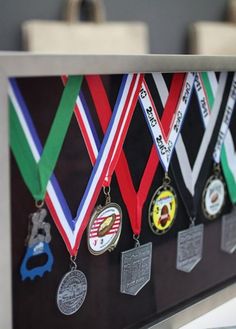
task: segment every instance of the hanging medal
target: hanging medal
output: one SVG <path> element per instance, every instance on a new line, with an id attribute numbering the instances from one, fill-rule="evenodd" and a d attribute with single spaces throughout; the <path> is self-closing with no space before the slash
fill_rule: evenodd
<path id="1" fill-rule="evenodd" d="M 235 166 L 234 155 L 235 154 L 234 145 L 230 131 L 229 127 L 227 128 L 232 120 L 232 111 L 234 111 L 235 103 L 235 95 L 236 97 L 235 88 L 236 87 L 235 80 L 235 73 L 233 79 L 231 86 L 230 92 L 226 106 L 224 120 L 226 127 L 221 129 L 222 133 L 219 136 L 215 155 L 217 160 L 220 152 L 221 158 L 221 164 L 223 169 L 224 175 L 227 185 L 229 194 L 232 204 L 235 204 L 236 200 L 235 185 L 236 179 L 234 179 Z M 229 214 L 224 215 L 222 218 L 221 243 L 221 249 L 228 253 L 233 253 L 236 247 L 236 227 L 235 208 L 233 208 L 233 211 Z M 211 107 L 216 96 L 217 86 L 217 82 L 213 79 L 208 79 L 206 75 L 205 80 L 205 89 L 208 96 L 209 102 Z M 205 127 L 208 122 L 208 117 L 203 116 L 204 120 L 203 120 Z"/>
<path id="2" fill-rule="evenodd" d="M 203 191 L 202 200 L 202 209 L 205 217 L 211 220 L 219 216 L 223 208 L 225 201 L 225 186 L 223 178 L 221 174 L 221 170 L 219 162 L 215 161 L 213 165 L 213 173 L 208 179 L 206 183 Z M 211 108 L 213 104 L 217 87 L 217 81 L 213 72 L 207 72 L 200 74 L 196 75 L 195 85 L 198 98 L 200 111 L 202 115 L 202 120 L 205 127 L 207 126 L 210 116 Z M 210 86 L 214 86 L 214 94 L 213 91 Z"/>
<path id="3" fill-rule="evenodd" d="M 112 170 L 109 168 L 114 168 L 114 163 L 118 159 L 132 116 L 137 100 L 142 80 L 142 75 L 131 74 L 124 76 L 122 82 L 115 108 L 112 115 L 95 164 L 75 219 L 73 219 L 55 176 L 52 176 L 48 184 L 45 200 L 55 223 L 59 231 L 63 238 L 69 252 L 72 266 L 70 271 L 63 278 L 57 293 L 57 302 L 59 310 L 64 314 L 68 315 L 76 312 L 81 306 L 86 295 L 87 287 L 87 283 L 82 272 L 77 270 L 75 264 L 77 253 L 82 236 L 90 217 L 90 215 L 108 171 L 112 176 Z M 29 118 L 29 112 L 26 116 L 21 110 L 21 113 L 25 121 L 23 126 L 18 119 L 17 123 L 23 130 L 27 141 L 27 145 L 35 158 L 39 155 L 41 146 L 39 142 L 38 137 L 32 123 L 26 122 Z"/>
<path id="4" fill-rule="evenodd" d="M 117 179 L 123 199 L 126 205 L 128 211 L 133 232 L 133 238 L 135 241 L 135 245 L 132 249 L 122 252 L 121 267 L 121 283 L 120 288 L 121 292 L 126 294 L 135 295 L 149 282 L 151 273 L 151 267 L 152 243 L 140 244 L 139 239 L 141 228 L 142 208 L 158 165 L 158 157 L 154 146 L 153 146 L 137 192 L 135 191 L 126 157 L 123 150 L 116 167 L 116 173 Z M 103 130 L 105 132 L 111 115 L 111 109 L 100 77 L 96 76 L 88 76 L 86 78 L 96 109 Z M 170 98 L 172 99 L 162 118 L 163 128 L 167 134 L 175 108 L 175 103 L 177 103 L 179 95 L 176 91 L 177 89 L 180 93 L 183 81 L 183 74 L 175 74 L 172 83 L 176 88 L 171 88 Z"/>
<path id="5" fill-rule="evenodd" d="M 221 250 L 229 254 L 235 253 L 236 247 L 236 187 L 236 164 L 235 160 L 236 154 L 233 139 L 229 127 L 226 133 L 221 153 L 221 163 L 229 194 L 230 199 L 233 205 L 233 208 L 230 214 L 225 214 L 222 218 L 221 241 Z M 235 115 L 236 88 L 236 73 L 234 73 L 233 81 L 231 87 L 231 89 L 228 101 L 228 106 L 233 110 L 233 114 Z M 230 120 L 232 123 L 232 116 Z"/>
<path id="6" fill-rule="evenodd" d="M 217 218 L 222 212 L 225 201 L 226 193 L 224 180 L 221 173 L 220 161 L 221 153 L 225 138 L 228 131 L 229 126 L 234 108 L 235 102 L 235 94 L 236 80 L 234 76 L 231 87 L 230 92 L 225 109 L 223 119 L 218 136 L 213 155 L 214 164 L 213 165 L 213 174 L 207 181 L 203 193 L 202 200 L 202 204 L 203 212 L 206 218 L 211 220 Z"/>
<path id="7" fill-rule="evenodd" d="M 43 208 L 43 203 L 39 204 L 36 202 L 37 211 L 29 216 L 30 220 L 29 227 L 29 232 L 26 240 L 27 246 L 27 250 L 21 265 L 20 270 L 22 280 L 25 280 L 27 278 L 33 279 L 37 276 L 42 277 L 46 271 L 51 272 L 52 267 L 53 263 L 53 256 L 49 244 L 51 240 L 50 229 L 50 224 L 44 221 L 47 214 L 47 210 Z M 47 260 L 44 265 L 39 266 L 29 269 L 28 267 L 28 263 L 31 258 L 35 256 L 39 256 L 44 254 L 48 255 L 47 256 Z"/>
<path id="8" fill-rule="evenodd" d="M 77 269 L 76 256 L 70 256 L 70 262 L 71 260 L 70 269 L 62 278 L 57 290 L 57 295 L 56 300 L 58 308 L 61 313 L 65 315 L 71 315 L 75 313 L 80 309 L 84 302 L 87 294 L 87 280 L 85 274 L 81 271 Z"/>
<path id="9" fill-rule="evenodd" d="M 23 178 L 34 199 L 35 199 L 37 211 L 30 215 L 30 219 L 26 253 L 22 263 L 20 272 L 23 280 L 27 278 L 34 279 L 37 275 L 42 276 L 47 271 L 51 271 L 53 261 L 53 257 L 50 248 L 49 243 L 51 239 L 50 232 L 50 224 L 45 222 L 47 212 L 44 208 L 44 201 L 48 182 L 56 164 L 73 111 L 75 100 L 80 88 L 82 79 L 79 77 L 71 77 L 64 91 L 51 129 L 45 145 L 44 151 L 38 154 L 34 157 L 26 141 L 26 137 L 22 127 L 27 125 L 24 120 L 24 115 L 27 115 L 26 107 L 17 87 L 15 80 L 11 79 L 9 84 L 10 108 L 10 137 L 11 147 Z M 47 260 L 45 264 L 29 269 L 28 264 L 31 257 L 47 254 Z M 30 117 L 28 117 L 29 123 L 31 125 Z M 30 134 L 28 129 L 25 134 Z"/>
<path id="10" fill-rule="evenodd" d="M 154 234 L 160 235 L 165 233 L 173 226 L 177 211 L 177 198 L 175 190 L 171 185 L 171 180 L 168 174 L 169 166 L 174 148 L 187 110 L 194 82 L 194 73 L 188 73 L 183 82 L 182 89 L 179 95 L 179 100 L 176 107 L 175 112 L 173 115 L 168 135 L 165 135 L 162 125 L 146 82 L 143 83 L 139 98 L 148 127 L 153 138 L 154 145 L 155 145 L 162 165 L 165 172 L 162 185 L 157 189 L 152 198 L 149 208 L 149 225 Z M 160 75 L 154 79 L 158 90 L 160 89 L 164 82 L 162 76 Z"/>
<path id="11" fill-rule="evenodd" d="M 204 185 L 204 181 L 211 162 L 211 155 L 213 152 L 217 137 L 223 117 L 223 113 L 219 110 L 225 106 L 227 94 L 225 90 L 227 75 L 226 73 L 221 73 L 215 99 L 212 105 L 212 114 L 210 114 L 209 98 L 205 91 L 203 83 L 205 78 L 215 79 L 215 75 L 205 73 L 203 74 L 196 74 L 195 84 L 195 89 L 201 111 L 202 119 L 206 118 L 210 115 L 211 119 L 206 126 L 197 156 L 192 168 L 191 167 L 182 136 L 179 137 L 175 148 L 176 152 L 173 158 L 172 166 L 176 169 L 173 171 L 177 185 L 190 220 L 190 224 L 189 228 L 179 232 L 177 242 L 177 251 L 176 268 L 187 273 L 192 271 L 202 258 L 204 228 L 203 224 L 195 225 L 198 204 Z"/>
<path id="12" fill-rule="evenodd" d="M 135 249 L 136 254 L 135 261 L 132 256 L 133 268 L 133 272 L 130 266 L 130 271 L 138 277 L 139 275 L 139 281 L 131 287 L 131 285 L 129 289 L 129 294 L 136 295 L 141 288 L 150 280 L 152 247 L 151 243 L 140 246 L 139 242 L 136 235 L 134 237 L 137 243 L 137 249 Z M 88 85 L 90 91 L 93 99 L 96 110 L 102 129 L 105 132 L 109 123 L 112 113 L 108 99 L 102 82 L 100 76 L 88 76 L 86 78 Z M 129 195 L 129 201 L 131 196 L 130 191 L 130 187 L 133 188 L 130 184 L 131 175 L 130 174 L 127 161 L 123 150 L 121 150 L 121 156 L 120 156 L 115 170 L 118 182 L 122 195 L 127 196 L 127 192 Z M 94 142 L 87 145 L 91 160 L 96 157 L 96 153 L 97 153 L 100 146 Z M 89 130 L 85 128 L 88 127 L 81 116 L 77 116 L 78 124 L 79 122 L 80 127 L 84 126 L 86 131 L 83 135 L 89 134 Z M 80 113 L 82 107 L 86 108 L 83 98 L 81 96 L 81 105 L 78 104 L 79 112 Z M 96 139 L 97 141 L 96 132 L 93 126 L 92 131 L 92 135 L 95 141 Z M 137 261 L 139 261 L 140 268 L 139 266 L 140 271 L 137 271 L 137 266 L 135 268 L 135 264 L 137 265 Z M 109 184 L 109 174 L 105 182 L 104 180 L 104 185 Z M 131 208 L 132 204 L 129 203 L 129 209 L 135 210 L 134 206 Z M 125 166 L 125 170 L 120 167 Z M 126 180 L 126 177 L 128 173 L 128 180 Z M 145 249 L 145 253 L 140 251 Z M 122 281 L 123 283 L 124 276 L 122 276 Z M 144 265 L 146 269 L 144 272 Z"/>
<path id="13" fill-rule="evenodd" d="M 103 184 L 103 191 L 105 198 L 105 206 L 100 205 L 95 208 L 91 216 L 87 231 L 87 242 L 89 251 L 94 255 L 101 255 L 107 250 L 111 252 L 117 245 L 121 233 L 122 223 L 122 212 L 121 208 L 117 203 L 111 202 L 110 189 L 110 184 L 112 175 L 111 173 L 112 167 L 110 167 Z M 83 136 L 92 165 L 95 164 L 101 145 L 94 125 L 90 113 L 88 106 L 82 92 L 82 90 L 76 100 L 75 115 Z M 64 77 L 62 82 L 66 83 L 66 77 Z"/>
<path id="14" fill-rule="evenodd" d="M 105 196 L 105 206 L 100 205 L 96 207 L 91 217 L 87 232 L 87 239 L 89 251 L 95 255 L 99 255 L 103 253 L 107 250 L 112 251 L 117 244 L 120 236 L 122 224 L 122 212 L 121 208 L 117 203 L 111 202 L 110 189 L 110 185 L 113 173 L 120 156 L 125 135 L 124 136 L 121 143 L 118 144 L 117 150 L 114 154 L 110 162 L 111 164 L 108 168 L 106 175 L 103 182 L 103 192 Z M 92 164 L 94 164 L 100 149 L 100 145 L 98 137 L 90 115 L 88 107 L 82 93 L 81 93 L 77 100 L 76 117 L 84 138 L 86 141 L 86 145 Z M 123 99 L 118 96 L 120 102 L 128 103 L 124 106 L 130 106 L 129 103 L 135 98 L 133 93 L 127 93 L 127 99 Z M 103 128 L 104 134 L 106 131 L 111 118 L 111 111 L 105 128 L 103 124 Z M 108 117 L 104 109 L 101 115 L 103 117 Z M 92 97 L 94 91 L 90 90 Z M 126 134 L 128 127 L 126 123 Z M 135 104 L 133 100 L 133 110 Z M 124 78 L 122 84 L 124 86 Z M 97 85 L 94 89 L 98 89 Z M 137 85 L 135 89 L 135 93 L 137 89 Z M 95 107 L 97 107 L 97 103 L 95 103 Z M 98 79 L 98 85 L 100 80 Z M 86 78 L 88 81 L 89 77 Z"/>

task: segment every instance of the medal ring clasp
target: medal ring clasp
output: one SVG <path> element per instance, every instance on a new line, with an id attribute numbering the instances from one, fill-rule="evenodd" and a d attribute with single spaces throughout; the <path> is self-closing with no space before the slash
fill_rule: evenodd
<path id="1" fill-rule="evenodd" d="M 44 200 L 35 200 L 35 204 L 36 208 L 41 209 L 44 205 Z"/>
<path id="2" fill-rule="evenodd" d="M 222 172 L 221 171 L 220 164 L 218 163 L 214 163 L 213 168 L 215 174 L 218 175 Z"/>
<path id="3" fill-rule="evenodd" d="M 191 227 L 195 226 L 196 217 L 194 216 L 195 217 L 190 217 L 190 225 Z"/>
<path id="4" fill-rule="evenodd" d="M 103 192 L 106 197 L 106 205 L 110 203 L 111 202 L 110 191 L 110 189 L 111 191 L 110 186 L 103 186 Z"/>
<path id="5" fill-rule="evenodd" d="M 74 256 L 70 255 L 70 259 L 71 263 L 70 267 L 71 271 L 73 271 L 77 269 L 76 258 L 76 256 Z"/>
<path id="6" fill-rule="evenodd" d="M 169 173 L 165 172 L 165 175 L 163 179 L 163 185 L 166 186 L 170 185 L 171 181 L 171 179 L 168 174 Z"/>
<path id="7" fill-rule="evenodd" d="M 139 247 L 140 246 L 140 242 L 139 241 L 140 235 L 138 234 L 133 234 L 133 238 L 135 241 L 135 247 Z"/>

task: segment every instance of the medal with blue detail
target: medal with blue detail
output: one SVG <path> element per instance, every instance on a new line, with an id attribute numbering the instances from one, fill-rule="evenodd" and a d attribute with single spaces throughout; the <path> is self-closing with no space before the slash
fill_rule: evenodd
<path id="1" fill-rule="evenodd" d="M 49 244 L 51 240 L 50 227 L 49 223 L 45 222 L 45 218 L 47 214 L 46 209 L 42 208 L 43 202 L 39 208 L 36 212 L 30 215 L 30 227 L 29 234 L 27 238 L 27 249 L 21 265 L 20 270 L 22 281 L 29 277 L 32 281 L 36 276 L 42 277 L 46 272 L 50 272 L 52 268 L 53 262 L 53 256 Z M 47 255 L 47 261 L 42 265 L 33 267 L 29 269 L 28 265 L 31 258 L 43 255 Z"/>

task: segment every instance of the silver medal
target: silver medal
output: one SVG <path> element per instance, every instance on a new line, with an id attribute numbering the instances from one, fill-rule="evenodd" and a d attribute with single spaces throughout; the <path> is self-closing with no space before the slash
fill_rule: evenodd
<path id="1" fill-rule="evenodd" d="M 195 225 L 191 225 L 188 229 L 178 232 L 177 249 L 177 253 L 176 268 L 181 271 L 187 272 L 188 273 L 192 271 L 193 269 L 199 262 L 202 258 L 203 242 L 204 224 L 193 226 Z"/>
<path id="2" fill-rule="evenodd" d="M 133 296 L 137 295 L 140 290 L 150 281 L 151 273 L 152 248 L 152 243 L 150 242 L 143 245 L 138 244 L 135 248 L 122 252 L 121 257 L 121 277 L 120 292 L 126 294 L 133 295 Z"/>
<path id="3" fill-rule="evenodd" d="M 76 270 L 71 270 L 70 272 L 66 273 L 62 279 L 58 288 L 57 295 L 57 305 L 61 313 L 65 315 L 69 315 L 73 314 L 80 309 L 85 299 L 87 292 L 87 280 L 83 272 Z"/>
<path id="4" fill-rule="evenodd" d="M 223 251 L 228 253 L 231 254 L 236 250 L 236 207 L 234 207 L 232 212 L 229 214 L 223 216 L 222 219 L 222 223 L 221 242 L 221 248 Z"/>
<path id="5" fill-rule="evenodd" d="M 115 203 L 107 203 L 104 207 L 100 206 L 97 207 L 92 215 L 88 228 L 87 242 L 89 251 L 94 255 L 98 255 L 102 254 L 106 251 L 112 251 L 116 246 L 118 242 L 121 233 L 122 223 L 122 211 L 119 205 Z"/>

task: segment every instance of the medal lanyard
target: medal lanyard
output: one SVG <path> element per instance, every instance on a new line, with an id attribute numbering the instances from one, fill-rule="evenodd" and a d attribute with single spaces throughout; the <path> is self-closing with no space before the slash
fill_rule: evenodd
<path id="1" fill-rule="evenodd" d="M 150 153 L 146 166 L 143 173 L 138 191 L 135 190 L 130 172 L 129 166 L 125 154 L 122 149 L 116 168 L 116 175 L 122 197 L 126 205 L 128 211 L 132 229 L 135 236 L 140 235 L 141 229 L 142 211 L 143 205 L 146 199 L 155 173 L 159 162 L 155 146 L 153 146 Z M 108 99 L 102 82 L 100 76 L 87 76 L 86 79 L 97 113 L 103 131 L 106 131 L 109 120 L 112 113 Z M 171 122 L 180 94 L 184 76 L 183 74 L 175 74 L 173 78 L 167 103 L 161 120 L 165 133 L 168 133 Z M 81 126 L 83 123 L 80 117 L 78 121 Z M 92 153 L 96 153 L 95 149 L 90 155 L 91 160 L 93 157 Z M 87 125 L 83 124 L 86 128 Z M 135 202 L 136 206 L 133 206 Z"/>
<path id="2" fill-rule="evenodd" d="M 227 133 L 229 129 L 229 125 L 232 117 L 233 111 L 235 107 L 236 93 L 236 73 L 234 73 L 233 79 L 231 84 L 230 91 L 225 108 L 224 113 L 223 119 L 221 125 L 217 140 L 214 151 L 213 156 L 213 158 L 216 164 L 219 164 L 220 162 L 221 153 L 222 149 L 225 139 Z"/>
<path id="3" fill-rule="evenodd" d="M 229 127 L 233 112 L 235 110 L 236 90 L 236 72 L 234 74 L 227 102 L 223 119 L 213 155 L 214 162 L 218 164 L 221 160 L 222 167 L 226 181 L 229 193 L 230 198 L 232 203 L 236 203 L 236 174 L 236 166 L 234 157 L 235 153 L 234 145 L 231 133 Z M 211 107 L 213 103 L 216 91 L 216 84 L 211 82 L 215 80 L 211 80 L 206 75 L 203 81 L 209 101 Z M 205 127 L 208 123 L 208 120 L 204 120 Z"/>
<path id="4" fill-rule="evenodd" d="M 221 106 L 224 106 L 226 99 L 226 95 L 224 92 L 226 83 L 227 75 L 226 73 L 221 73 L 212 112 L 211 119 L 207 125 L 203 136 L 197 156 L 192 168 L 191 167 L 185 146 L 181 135 L 180 135 L 175 148 L 176 152 L 173 157 L 173 162 L 172 162 L 175 179 L 190 219 L 196 217 L 197 206 L 199 201 L 208 171 L 208 168 L 211 162 L 213 152 L 217 137 L 215 131 L 219 131 L 221 121 L 223 114 L 220 110 Z M 200 88 L 195 81 L 195 89 L 197 93 L 199 101 L 204 99 L 208 100 L 208 104 L 206 101 L 204 108 L 208 106 L 209 100 L 205 92 L 205 87 L 201 89 L 201 93 L 197 91 Z M 209 108 L 202 113 L 202 118 L 208 111 L 207 118 L 210 112 Z M 203 109 L 200 105 L 200 110 Z"/>
<path id="5" fill-rule="evenodd" d="M 94 206 L 99 193 L 106 176 L 109 169 L 110 174 L 115 165 L 114 159 L 119 159 L 117 154 L 121 150 L 132 116 L 136 103 L 142 80 L 142 75 L 138 74 L 124 75 L 122 82 L 116 104 L 99 152 L 95 166 L 94 166 L 86 189 L 77 212 L 76 218 L 73 219 L 56 179 L 53 176 L 48 185 L 46 199 L 49 210 L 71 255 L 76 255 L 84 231 L 88 222 L 90 214 Z M 23 115 L 24 119 L 24 124 L 30 131 L 27 141 L 31 151 L 35 157 L 39 156 L 40 146 L 37 134 L 33 126 L 31 120 L 29 123 L 29 114 Z M 26 106 L 18 106 L 20 102 L 15 93 L 13 95 L 17 101 L 15 105 L 20 107 L 21 115 Z"/>
<path id="6" fill-rule="evenodd" d="M 33 155 L 24 132 L 23 129 L 23 120 L 21 112 L 14 102 L 13 91 L 17 92 L 16 84 L 14 80 L 9 81 L 11 85 L 10 92 L 10 142 L 12 150 L 25 183 L 36 201 L 43 201 L 45 197 L 47 185 L 56 164 L 73 113 L 75 101 L 81 86 L 82 81 L 82 77 L 70 77 L 62 95 L 54 120 L 45 144 L 44 149 L 41 155 L 35 159 Z M 25 126 L 26 133 L 30 134 L 29 127 Z"/>
<path id="7" fill-rule="evenodd" d="M 152 136 L 153 140 L 155 146 L 160 160 L 164 170 L 167 175 L 171 158 L 172 154 L 174 150 L 177 139 L 181 129 L 191 96 L 192 91 L 194 82 L 194 73 L 187 73 L 185 78 L 179 98 L 179 100 L 173 115 L 169 129 L 168 135 L 165 134 L 164 130 L 153 101 L 151 94 L 145 81 L 143 82 L 142 87 L 139 98 L 143 111 L 148 127 Z M 157 89 L 160 89 L 158 85 L 158 80 L 154 79 L 157 83 Z M 161 80 L 163 83 L 165 81 Z"/>

